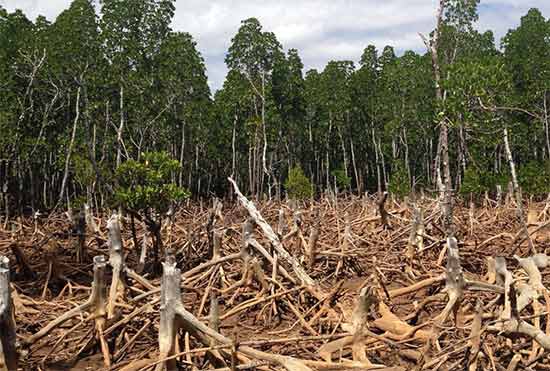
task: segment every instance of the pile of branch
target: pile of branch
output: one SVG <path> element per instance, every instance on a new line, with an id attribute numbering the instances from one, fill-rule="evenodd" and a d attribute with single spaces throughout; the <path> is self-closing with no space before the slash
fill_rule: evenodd
<path id="1" fill-rule="evenodd" d="M 0 231 L 0 246 L 12 253 L 11 277 L 16 277 L 10 286 L 7 262 L 0 267 L 0 318 L 3 327 L 10 324 L 21 340 L 17 343 L 13 332 L 2 332 L 2 364 L 15 361 L 24 368 L 72 367 L 77 370 L 91 364 L 97 369 L 123 370 L 200 369 L 276 369 L 299 370 L 370 369 L 484 369 L 494 367 L 532 367 L 545 362 L 550 322 L 543 271 L 549 260 L 543 253 L 521 258 L 531 252 L 528 245 L 513 236 L 526 234 L 520 220 L 514 219 L 516 205 L 490 203 L 480 208 L 456 206 L 454 214 L 457 238 L 448 238 L 438 226 L 437 200 L 426 198 L 411 204 L 384 197 L 323 199 L 315 203 L 254 203 L 245 197 L 233 182 L 239 205 L 224 205 L 217 199 L 209 209 L 195 204 L 173 216 L 173 221 L 162 226 L 166 253 L 161 277 L 139 272 L 143 248 L 149 243 L 147 227 L 137 225 L 133 234 L 129 218 L 114 213 L 109 219 L 93 215 L 87 208 L 84 246 L 81 235 L 55 233 L 67 229 L 68 219 L 52 215 L 47 221 L 21 220 Z M 528 218 L 528 229 L 540 251 L 548 242 L 540 231 L 546 223 L 546 204 L 531 204 L 526 207 L 532 216 Z M 527 353 L 519 338 L 529 340 L 531 349 Z M 17 242 L 19 259 L 8 247 Z M 37 275 L 31 280 L 29 269 Z M 85 255 L 75 253 L 77 246 Z"/>

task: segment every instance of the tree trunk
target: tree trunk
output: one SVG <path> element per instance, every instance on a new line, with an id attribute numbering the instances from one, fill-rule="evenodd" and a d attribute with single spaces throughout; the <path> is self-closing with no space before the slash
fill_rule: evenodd
<path id="1" fill-rule="evenodd" d="M 16 331 L 14 318 L 13 305 L 11 296 L 9 263 L 9 259 L 4 256 L 0 256 L 0 342 L 0 371 L 8 371 L 17 370 L 18 356 L 16 348 Z"/>
<path id="2" fill-rule="evenodd" d="M 356 161 L 354 147 L 353 139 L 350 138 L 350 143 L 352 160 L 354 171 L 354 173 L 356 180 L 357 191 L 359 195 L 362 193 L 362 182 L 360 176 L 359 177 Z"/>
<path id="3" fill-rule="evenodd" d="M 450 170 L 448 142 L 448 125 L 446 120 L 442 119 L 439 123 L 440 127 L 440 143 L 443 173 L 443 181 L 444 187 L 441 202 L 441 207 L 443 215 L 443 227 L 448 237 L 452 237 L 454 233 L 452 211 L 452 188 Z M 439 51 L 439 38 L 443 23 L 442 17 L 445 10 L 446 0 L 439 0 L 436 16 L 436 28 L 433 33 L 432 38 L 429 42 L 426 37 L 422 35 L 421 36 L 431 55 L 436 92 L 436 100 L 439 102 L 443 100 L 444 96 L 441 84 L 441 76 L 438 53 Z"/>
<path id="4" fill-rule="evenodd" d="M 109 257 L 109 264 L 112 268 L 112 278 L 107 305 L 106 307 L 108 319 L 112 319 L 115 315 L 116 302 L 123 302 L 125 287 L 123 274 L 125 263 L 124 264 L 123 245 L 119 220 L 119 214 L 114 213 L 108 221 L 107 223 L 108 233 Z"/>
<path id="5" fill-rule="evenodd" d="M 550 159 L 550 135 L 549 130 L 550 132 L 549 125 L 548 113 L 547 100 L 547 96 L 548 92 L 546 91 L 545 90 L 543 97 L 544 120 L 544 122 L 546 139 L 547 153 L 548 159 Z"/>
<path id="6" fill-rule="evenodd" d="M 77 124 L 79 119 L 80 113 L 80 95 L 81 89 L 80 85 L 77 89 L 77 93 L 75 107 L 76 114 L 74 119 L 71 137 L 65 160 L 64 173 L 61 186 L 60 192 L 58 198 L 58 203 L 62 202 L 67 182 L 69 169 L 70 159 L 73 148 L 76 135 Z"/>
<path id="7" fill-rule="evenodd" d="M 262 157 L 263 174 L 261 176 L 261 183 L 263 187 L 264 174 L 270 177 L 270 173 L 267 168 L 267 162 L 266 158 L 268 145 L 266 129 L 265 112 L 265 105 L 266 101 L 265 94 L 265 71 L 262 71 L 262 97 L 261 95 L 262 103 L 262 108 L 261 113 L 262 119 L 263 137 L 264 143 Z"/>
<path id="8" fill-rule="evenodd" d="M 523 203 L 521 191 L 517 178 L 515 166 L 511 150 L 509 143 L 508 135 L 508 131 L 505 126 L 503 130 L 504 139 L 504 143 L 506 155 L 509 163 L 512 180 L 512 187 L 516 198 L 517 208 L 517 213 L 530 249 L 535 255 L 536 253 L 533 243 L 524 218 Z"/>
<path id="9" fill-rule="evenodd" d="M 236 167 L 236 128 L 238 117 L 236 113 L 234 116 L 232 135 L 232 169 L 231 176 L 232 178 L 236 178 L 236 173 L 235 175 Z"/>
<path id="10" fill-rule="evenodd" d="M 181 137 L 180 152 L 179 156 L 180 166 L 180 170 L 178 179 L 178 183 L 180 187 L 183 187 L 184 160 L 185 142 L 185 128 L 186 124 L 185 119 L 182 123 Z"/>
<path id="11" fill-rule="evenodd" d="M 119 167 L 121 163 L 122 151 L 122 134 L 124 126 L 125 121 L 124 118 L 124 87 L 121 82 L 120 87 L 120 122 L 119 126 L 117 130 L 117 148 L 116 167 L 118 168 Z"/>
<path id="12" fill-rule="evenodd" d="M 379 159 L 378 148 L 375 136 L 374 129 L 373 127 L 372 130 L 372 138 L 374 147 L 375 157 L 377 176 L 377 188 L 378 194 L 382 194 L 381 174 L 380 164 Z"/>

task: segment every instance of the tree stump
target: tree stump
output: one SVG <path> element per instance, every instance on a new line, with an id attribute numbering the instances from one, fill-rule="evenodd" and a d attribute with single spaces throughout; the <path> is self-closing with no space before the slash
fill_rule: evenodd
<path id="1" fill-rule="evenodd" d="M 8 258 L 4 256 L 0 256 L 0 342 L 0 371 L 8 371 L 17 370 L 17 366 L 18 356 L 16 348 L 16 334 L 12 299 L 11 298 L 9 262 Z"/>

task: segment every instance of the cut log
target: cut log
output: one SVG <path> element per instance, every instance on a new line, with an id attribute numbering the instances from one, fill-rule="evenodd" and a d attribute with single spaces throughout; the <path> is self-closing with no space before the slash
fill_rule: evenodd
<path id="1" fill-rule="evenodd" d="M 446 289 L 448 297 L 448 302 L 445 308 L 438 316 L 436 320 L 437 323 L 442 324 L 445 322 L 451 312 L 457 313 L 458 308 L 462 299 L 464 289 L 466 285 L 463 275 L 462 268 L 460 262 L 458 246 L 456 238 L 450 236 L 447 240 L 447 261 L 445 277 L 446 275 Z"/>
<path id="2" fill-rule="evenodd" d="M 112 279 L 109 291 L 109 296 L 107 306 L 107 318 L 110 319 L 114 317 L 115 313 L 116 302 L 124 300 L 125 284 L 123 275 L 124 269 L 124 262 L 123 249 L 119 217 L 118 213 L 114 213 L 108 221 L 107 223 L 108 233 L 109 257 L 109 264 L 112 268 Z"/>
<path id="3" fill-rule="evenodd" d="M 17 265 L 20 267 L 21 271 L 20 272 L 25 276 L 34 279 L 37 277 L 36 274 L 30 264 L 28 259 L 26 255 L 19 245 L 17 241 L 14 241 L 9 244 L 10 249 L 15 257 Z"/>
<path id="4" fill-rule="evenodd" d="M 100 230 L 95 220 L 90 207 L 88 204 L 84 204 L 84 208 L 85 218 L 87 228 L 94 236 L 96 242 L 97 248 L 101 248 L 102 244 L 102 239 Z"/>
<path id="5" fill-rule="evenodd" d="M 388 220 L 388 213 L 385 208 L 385 203 L 387 199 L 388 195 L 388 192 L 383 192 L 380 196 L 378 202 L 377 200 L 378 210 L 380 217 L 382 226 L 385 228 L 389 227 Z"/>
<path id="6" fill-rule="evenodd" d="M 208 240 L 208 247 L 209 245 L 208 254 L 208 258 L 212 259 L 214 255 L 214 237 L 216 222 L 219 220 L 223 219 L 222 212 L 223 204 L 216 198 L 214 198 L 213 203 L 213 207 L 209 212 L 206 225 L 206 229 Z"/>
<path id="7" fill-rule="evenodd" d="M 314 223 L 311 227 L 309 238 L 307 246 L 307 252 L 306 250 L 308 268 L 312 270 L 315 264 L 317 252 L 317 242 L 319 237 L 320 221 L 317 213 L 317 216 Z"/>
<path id="8" fill-rule="evenodd" d="M 9 259 L 4 256 L 0 256 L 0 371 L 12 371 L 17 370 L 18 356 L 16 348 L 16 330 L 14 318 L 15 315 L 11 296 L 10 281 Z"/>

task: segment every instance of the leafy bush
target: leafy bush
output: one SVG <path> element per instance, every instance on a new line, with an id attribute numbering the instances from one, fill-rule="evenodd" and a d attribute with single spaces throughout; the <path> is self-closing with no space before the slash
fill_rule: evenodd
<path id="1" fill-rule="evenodd" d="M 134 216 L 144 221 L 153 237 L 154 270 L 159 271 L 159 253 L 162 247 L 161 229 L 163 216 L 169 209 L 171 203 L 189 197 L 189 191 L 179 187 L 171 181 L 173 172 L 179 170 L 180 166 L 179 161 L 172 159 L 166 152 L 150 152 L 142 155 L 139 161 L 131 160 L 127 161 L 118 167 L 115 174 L 117 183 L 115 191 L 115 198 L 119 204 L 129 211 L 132 217 L 132 224 Z"/>
<path id="2" fill-rule="evenodd" d="M 546 194 L 550 192 L 550 175 L 548 169 L 548 163 L 543 163 L 529 162 L 519 168 L 518 175 L 518 181 L 522 190 L 523 194 L 536 195 Z"/>
<path id="3" fill-rule="evenodd" d="M 83 188 L 89 185 L 93 182 L 95 178 L 95 174 L 91 162 L 85 156 L 79 153 L 74 153 L 72 159 L 73 168 L 75 181 Z"/>
<path id="4" fill-rule="evenodd" d="M 503 191 L 506 192 L 508 184 L 511 179 L 508 168 L 506 167 L 503 172 L 498 173 L 494 173 L 490 171 L 481 171 L 477 168 L 472 166 L 468 166 L 465 172 L 460 189 L 460 193 L 463 195 L 472 194 L 481 194 L 487 191 L 490 192 L 495 192 L 498 185 L 500 185 Z"/>
<path id="5" fill-rule="evenodd" d="M 169 208 L 171 203 L 175 201 L 179 201 L 188 197 L 190 192 L 171 182 L 171 178 L 172 172 L 179 170 L 180 166 L 179 161 L 172 159 L 166 152 L 151 152 L 149 153 L 144 153 L 139 161 L 133 160 L 129 160 L 119 166 L 116 173 L 117 186 L 115 190 L 115 199 L 124 207 L 135 212 L 143 211 L 147 214 L 149 209 L 152 209 L 159 213 L 166 212 Z"/>
<path id="6" fill-rule="evenodd" d="M 388 188 L 391 193 L 403 197 L 409 194 L 411 190 L 407 170 L 404 163 L 399 161 L 393 165 L 393 169 L 390 180 Z"/>
<path id="7" fill-rule="evenodd" d="M 344 189 L 349 187 L 351 183 L 351 177 L 349 177 L 344 169 L 336 169 L 331 172 L 331 175 L 336 179 L 336 183 L 339 189 Z"/>
<path id="8" fill-rule="evenodd" d="M 288 177 L 284 183 L 287 194 L 291 199 L 304 199 L 313 196 L 313 190 L 312 185 L 309 179 L 305 175 L 302 170 L 300 166 L 296 166 L 289 169 Z"/>
<path id="9" fill-rule="evenodd" d="M 460 188 L 460 192 L 462 195 L 473 194 L 480 194 L 484 192 L 487 188 L 483 183 L 479 173 L 474 167 L 467 167 L 463 177 L 462 184 Z"/>

